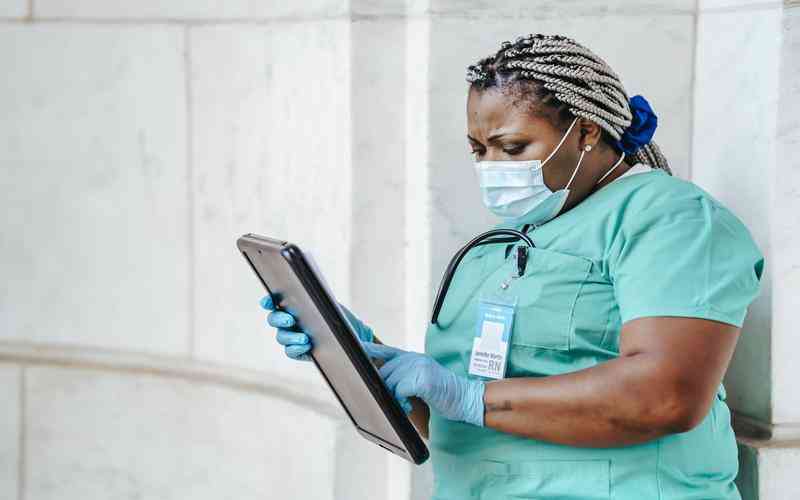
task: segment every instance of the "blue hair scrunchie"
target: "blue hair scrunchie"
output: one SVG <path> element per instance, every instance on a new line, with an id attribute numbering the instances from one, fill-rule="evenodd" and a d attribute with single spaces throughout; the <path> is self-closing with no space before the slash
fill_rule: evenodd
<path id="1" fill-rule="evenodd" d="M 657 127 L 657 117 L 650 106 L 647 100 L 641 95 L 637 95 L 632 97 L 629 101 L 630 108 L 632 113 L 632 122 L 622 135 L 620 140 L 616 141 L 615 145 L 619 150 L 623 151 L 627 154 L 633 154 L 641 147 L 649 143 L 651 140 Z"/>

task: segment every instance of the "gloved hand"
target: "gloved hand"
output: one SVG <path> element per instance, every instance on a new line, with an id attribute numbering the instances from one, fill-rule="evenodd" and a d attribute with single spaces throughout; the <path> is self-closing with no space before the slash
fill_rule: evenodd
<path id="1" fill-rule="evenodd" d="M 307 334 L 296 326 L 295 318 L 289 312 L 275 310 L 275 306 L 270 295 L 268 294 L 261 299 L 260 304 L 262 308 L 271 311 L 267 317 L 267 324 L 278 329 L 276 337 L 277 342 L 284 346 L 286 355 L 293 359 L 307 361 L 311 359 L 308 353 L 312 349 L 311 339 Z M 372 329 L 361 321 L 344 305 L 340 304 L 347 318 L 361 341 L 372 341 L 374 337 Z"/>
<path id="2" fill-rule="evenodd" d="M 363 347 L 370 357 L 387 360 L 380 368 L 379 372 L 387 387 L 407 413 L 411 411 L 411 405 L 407 398 L 411 396 L 420 397 L 432 408 L 450 420 L 462 421 L 479 426 L 484 426 L 484 404 L 483 399 L 485 384 L 481 379 L 470 379 L 457 375 L 440 364 L 428 355 L 404 350 L 370 342 L 362 342 Z"/>

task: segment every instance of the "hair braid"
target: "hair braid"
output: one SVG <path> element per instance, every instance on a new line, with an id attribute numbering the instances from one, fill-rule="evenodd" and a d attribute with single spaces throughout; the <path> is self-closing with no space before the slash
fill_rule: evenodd
<path id="1" fill-rule="evenodd" d="M 588 119 L 596 123 L 613 139 L 619 140 L 632 121 L 629 99 L 620 78 L 600 57 L 570 38 L 558 35 L 528 34 L 530 35 L 517 37 L 513 44 L 509 41 L 502 42 L 500 49 L 493 55 L 481 59 L 475 64 L 468 66 L 466 79 L 470 84 L 482 89 L 493 86 L 502 86 L 517 80 L 528 80 L 538 83 L 546 92 L 545 97 L 539 96 L 543 103 L 556 107 L 564 105 L 572 115 Z M 630 159 L 635 162 L 641 162 L 672 174 L 668 162 L 655 142 L 651 141 L 638 149 Z"/>

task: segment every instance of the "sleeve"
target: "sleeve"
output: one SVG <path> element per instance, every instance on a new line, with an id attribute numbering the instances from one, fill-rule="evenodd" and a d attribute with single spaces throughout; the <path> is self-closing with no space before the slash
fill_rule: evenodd
<path id="1" fill-rule="evenodd" d="M 704 197 L 664 202 L 627 217 L 609 250 L 608 267 L 623 323 L 636 318 L 652 316 L 674 316 L 702 318 L 728 323 L 741 328 L 749 305 L 758 296 L 764 263 L 764 258 L 747 229 L 730 211 Z"/>

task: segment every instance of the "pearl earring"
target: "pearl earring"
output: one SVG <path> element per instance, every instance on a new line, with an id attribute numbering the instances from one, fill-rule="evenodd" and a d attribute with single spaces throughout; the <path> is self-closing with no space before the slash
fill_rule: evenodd
<path id="1" fill-rule="evenodd" d="M 591 151 L 592 147 L 592 145 L 588 144 L 586 146 L 585 144 L 584 150 L 587 152 Z"/>

